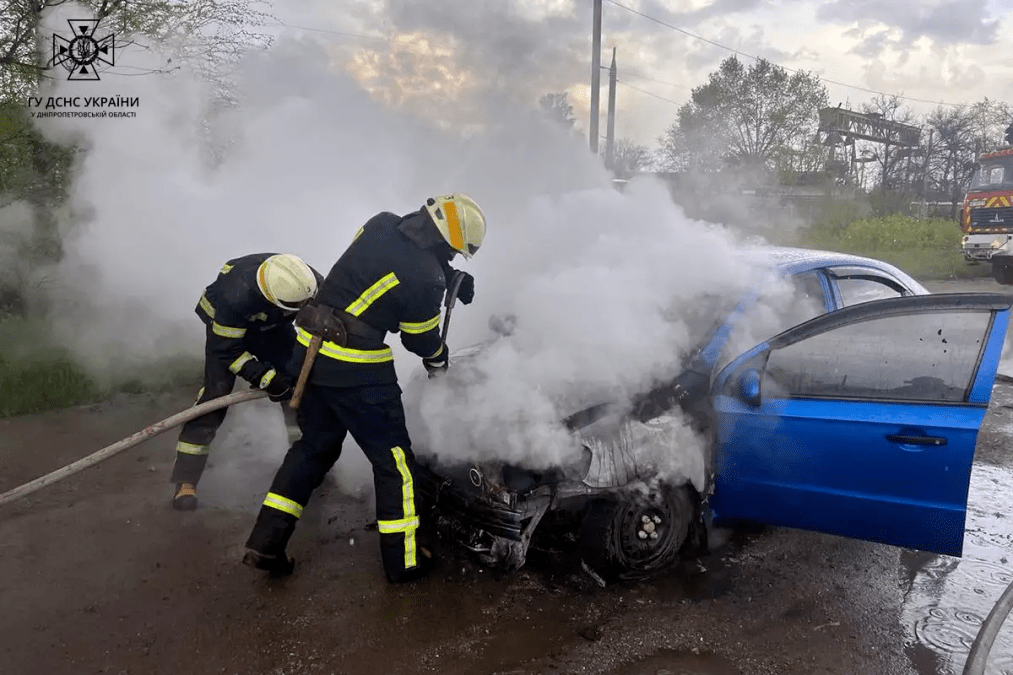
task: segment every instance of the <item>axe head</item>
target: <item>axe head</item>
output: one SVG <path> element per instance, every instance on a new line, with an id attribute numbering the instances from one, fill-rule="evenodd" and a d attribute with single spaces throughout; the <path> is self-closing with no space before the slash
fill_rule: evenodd
<path id="1" fill-rule="evenodd" d="M 319 336 L 325 340 L 343 346 L 347 346 L 347 331 L 340 319 L 328 306 L 319 304 L 308 304 L 299 310 L 295 320 L 296 325 L 314 335 Z"/>

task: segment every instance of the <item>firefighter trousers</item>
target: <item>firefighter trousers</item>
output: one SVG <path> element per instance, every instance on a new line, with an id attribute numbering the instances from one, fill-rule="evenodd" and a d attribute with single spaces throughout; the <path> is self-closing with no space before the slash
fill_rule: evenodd
<path id="1" fill-rule="evenodd" d="M 221 408 L 189 421 L 183 425 L 178 438 L 174 467 L 170 481 L 174 483 L 188 483 L 196 485 L 202 476 L 207 463 L 211 444 L 227 414 L 229 408 Z M 243 348 L 262 361 L 269 363 L 282 372 L 289 361 L 295 342 L 294 328 L 289 324 L 282 324 L 267 330 L 249 330 L 243 340 Z M 210 352 L 208 339 L 206 350 L 203 384 L 194 406 L 231 393 L 237 378 L 222 361 Z M 294 416 L 287 404 L 283 404 L 287 425 Z"/>
<path id="2" fill-rule="evenodd" d="M 399 386 L 394 384 L 341 388 L 332 388 L 308 384 L 297 415 L 302 436 L 288 451 L 270 487 L 246 546 L 251 549 L 268 556 L 282 556 L 299 519 L 313 492 L 321 483 L 340 456 L 344 439 L 348 433 L 363 451 L 373 467 L 377 519 L 383 568 L 390 581 L 401 580 L 421 571 L 416 533 L 420 523 L 415 496 L 414 463 Z"/>

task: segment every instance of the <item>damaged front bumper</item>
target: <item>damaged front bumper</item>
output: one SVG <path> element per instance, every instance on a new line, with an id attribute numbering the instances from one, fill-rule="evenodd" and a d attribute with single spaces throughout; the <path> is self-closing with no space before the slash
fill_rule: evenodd
<path id="1" fill-rule="evenodd" d="M 431 508 L 437 530 L 448 535 L 458 544 L 475 554 L 483 564 L 503 568 L 507 571 L 515 571 L 524 565 L 531 540 L 540 522 L 553 503 L 554 493 L 550 486 L 543 486 L 523 495 L 503 489 L 487 486 L 477 469 L 471 469 L 466 483 L 461 476 L 442 476 L 420 462 L 416 466 L 416 482 L 418 490 Z"/>

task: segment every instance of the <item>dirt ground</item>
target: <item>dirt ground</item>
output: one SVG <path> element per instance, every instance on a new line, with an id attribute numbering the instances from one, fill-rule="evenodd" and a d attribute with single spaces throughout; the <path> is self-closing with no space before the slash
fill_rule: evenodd
<path id="1" fill-rule="evenodd" d="M 370 530 L 372 493 L 349 494 L 330 478 L 314 496 L 289 548 L 298 561 L 295 576 L 274 581 L 240 564 L 245 539 L 284 447 L 224 471 L 212 465 L 201 485 L 201 509 L 189 514 L 171 510 L 169 478 L 175 436 L 172 431 L 0 509 L 0 672 L 14 675 L 169 674 L 276 675 L 386 673 L 506 674 L 511 673 L 593 673 L 605 675 L 918 674 L 949 672 L 905 628 L 904 603 L 911 584 L 897 548 L 778 528 L 734 537 L 703 560 L 689 562 L 660 580 L 601 589 L 587 582 L 577 569 L 559 569 L 536 559 L 520 572 L 503 579 L 444 550 L 432 578 L 411 586 L 389 586 L 381 573 L 377 532 Z M 103 405 L 0 421 L 0 493 L 63 466 L 191 405 L 192 391 L 159 395 L 124 396 Z"/>

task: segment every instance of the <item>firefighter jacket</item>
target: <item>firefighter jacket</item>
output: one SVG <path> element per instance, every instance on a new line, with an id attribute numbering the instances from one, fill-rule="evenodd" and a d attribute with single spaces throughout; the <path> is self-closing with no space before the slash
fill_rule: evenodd
<path id="1" fill-rule="evenodd" d="M 441 258 L 440 238 L 424 239 L 439 234 L 424 210 L 402 217 L 386 211 L 374 216 L 357 233 L 352 243 L 331 269 L 320 288 L 316 301 L 337 311 L 340 317 L 352 316 L 345 346 L 328 341 L 323 342 L 308 381 L 322 386 L 346 387 L 397 383 L 392 350 L 384 341 L 387 333 L 400 333 L 400 339 L 406 349 L 424 359 L 440 357 L 446 348 L 439 333 L 441 304 L 446 288 L 445 271 L 446 261 Z M 292 373 L 299 370 L 313 335 L 296 325 L 297 341 L 293 354 Z"/>
<path id="2" fill-rule="evenodd" d="M 245 348 L 244 341 L 249 331 L 269 330 L 292 325 L 296 313 L 286 311 L 267 300 L 259 289 L 256 276 L 260 265 L 274 253 L 258 253 L 235 258 L 224 264 L 215 280 L 205 290 L 195 310 L 207 327 L 207 358 L 215 358 L 227 366 L 232 373 L 260 388 L 266 387 L 275 374 L 274 367 L 284 368 L 287 364 L 263 364 Z M 319 285 L 324 279 L 317 271 L 313 270 Z"/>

